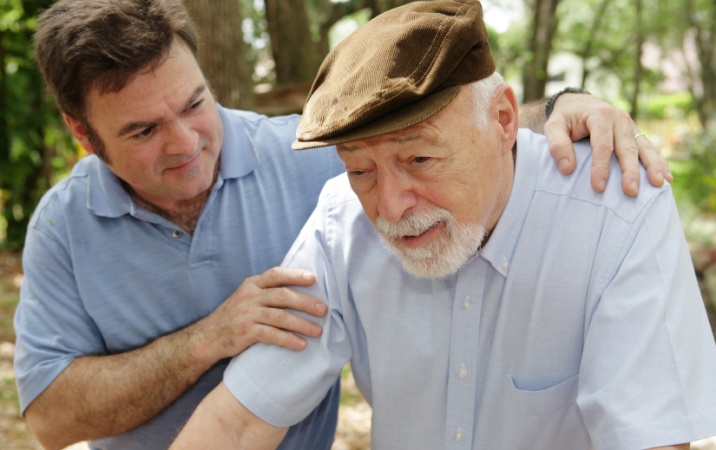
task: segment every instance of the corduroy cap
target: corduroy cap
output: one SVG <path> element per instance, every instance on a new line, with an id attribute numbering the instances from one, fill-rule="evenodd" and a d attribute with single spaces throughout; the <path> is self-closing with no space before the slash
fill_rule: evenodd
<path id="1" fill-rule="evenodd" d="M 426 120 L 446 107 L 457 94 L 462 85 L 483 79 L 495 72 L 495 64 L 489 46 L 486 28 L 483 21 L 481 4 L 475 0 L 436 0 L 414 2 L 388 11 L 376 17 L 350 35 L 331 51 L 324 61 L 309 93 L 292 148 L 299 150 L 325 146 L 365 139 L 401 130 Z"/>

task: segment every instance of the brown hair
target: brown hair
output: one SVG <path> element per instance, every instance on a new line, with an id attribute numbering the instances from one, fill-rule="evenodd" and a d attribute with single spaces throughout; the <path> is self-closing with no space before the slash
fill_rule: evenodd
<path id="1" fill-rule="evenodd" d="M 118 92 L 142 69 L 158 67 L 168 56 L 175 37 L 182 39 L 196 56 L 198 49 L 198 37 L 195 26 L 180 0 L 60 0 L 40 16 L 35 39 L 35 57 L 46 81 L 62 112 L 87 125 L 85 98 L 94 87 L 101 93 Z"/>

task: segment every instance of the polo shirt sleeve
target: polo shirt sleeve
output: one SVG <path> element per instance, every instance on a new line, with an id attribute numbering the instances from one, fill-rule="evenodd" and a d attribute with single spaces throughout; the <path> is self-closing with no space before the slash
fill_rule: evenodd
<path id="1" fill-rule="evenodd" d="M 317 281 L 311 287 L 298 289 L 328 303 L 328 314 L 320 319 L 301 313 L 291 311 L 317 323 L 324 329 L 320 338 L 309 338 L 306 350 L 294 351 L 282 347 L 260 343 L 254 345 L 232 360 L 224 375 L 224 383 L 237 400 L 261 419 L 277 427 L 287 427 L 297 423 L 305 417 L 319 404 L 336 380 L 344 366 L 351 358 L 351 344 L 343 319 L 340 299 L 344 296 L 347 285 L 345 273 L 341 273 L 340 265 L 332 261 L 331 250 L 326 242 L 327 216 L 326 195 L 322 194 L 317 207 L 286 257 L 282 266 L 309 270 L 316 274 Z"/>
<path id="2" fill-rule="evenodd" d="M 37 221 L 29 227 L 23 254 L 24 278 L 14 321 L 16 343 L 14 367 L 22 412 L 60 375 L 75 358 L 86 355 L 105 353 L 102 336 L 84 307 L 76 285 L 68 248 L 62 244 L 61 234 L 62 222 L 57 219 L 53 221 Z"/>
<path id="3" fill-rule="evenodd" d="M 619 262 L 592 316 L 586 332 L 580 375 L 577 401 L 595 449 L 624 449 L 647 448 L 693 441 L 716 434 L 716 350 L 671 190 L 662 190 L 632 227 L 633 239 L 627 238 L 628 247 L 620 250 Z"/>

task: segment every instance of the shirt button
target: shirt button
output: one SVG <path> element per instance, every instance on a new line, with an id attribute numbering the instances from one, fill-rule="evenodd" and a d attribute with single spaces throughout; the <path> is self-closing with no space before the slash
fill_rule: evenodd
<path id="1" fill-rule="evenodd" d="M 460 365 L 457 370 L 457 374 L 460 378 L 464 378 L 468 375 L 468 371 L 465 365 L 466 364 L 460 364 Z"/>
<path id="2" fill-rule="evenodd" d="M 508 270 L 510 267 L 510 263 L 506 260 L 508 259 L 503 259 L 501 266 L 504 270 Z"/>
<path id="3" fill-rule="evenodd" d="M 176 239 L 181 237 L 183 233 L 181 231 L 177 230 L 173 230 L 172 233 L 172 237 Z"/>
<path id="4" fill-rule="evenodd" d="M 459 427 L 458 427 L 455 432 L 453 436 L 454 440 L 458 442 L 459 442 L 463 441 L 464 437 L 464 434 L 461 428 Z"/>
<path id="5" fill-rule="evenodd" d="M 471 298 L 468 296 L 463 300 L 462 305 L 462 309 L 465 310 L 469 309 L 471 307 L 472 301 L 471 303 Z"/>

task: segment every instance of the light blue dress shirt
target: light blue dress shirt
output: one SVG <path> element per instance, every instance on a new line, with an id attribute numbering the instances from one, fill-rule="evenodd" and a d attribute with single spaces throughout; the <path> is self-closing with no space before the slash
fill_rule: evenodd
<path id="1" fill-rule="evenodd" d="M 619 166 L 613 160 L 611 180 L 604 194 L 592 191 L 589 181 L 591 163 L 588 143 L 577 144 L 578 170 L 571 176 L 560 175 L 552 162 L 544 137 L 520 130 L 515 180 L 510 199 L 487 245 L 453 277 L 443 280 L 416 279 L 403 272 L 399 261 L 384 248 L 343 174 L 326 184 L 316 209 L 283 264 L 315 271 L 319 281 L 306 291 L 329 302 L 330 310 L 321 338 L 312 339 L 306 351 L 298 353 L 258 344 L 232 361 L 223 379 L 237 399 L 264 420 L 280 427 L 300 421 L 319 401 L 345 363 L 350 362 L 358 386 L 373 408 L 372 449 L 636 449 L 691 441 L 716 434 L 716 351 L 670 187 L 651 188 L 643 172 L 639 196 L 631 199 L 621 192 Z"/>
<path id="2" fill-rule="evenodd" d="M 333 149 L 301 153 L 290 150 L 299 116 L 269 119 L 256 114 L 219 108 L 224 130 L 220 174 L 200 217 L 193 237 L 171 222 L 136 205 L 106 165 L 92 155 L 80 161 L 69 176 L 50 190 L 43 198 L 31 220 L 23 257 L 25 276 L 15 322 L 17 337 L 15 368 L 23 411 L 77 356 L 111 354 L 137 348 L 208 315 L 247 278 L 279 264 L 314 207 L 324 181 L 345 170 Z M 217 364 L 180 398 L 150 422 L 122 435 L 90 443 L 94 448 L 131 450 L 136 449 L 154 450 L 167 448 L 201 399 L 220 382 L 228 360 Z M 338 392 L 334 390 L 311 422 L 290 432 L 283 448 L 300 449 L 331 448 Z"/>

